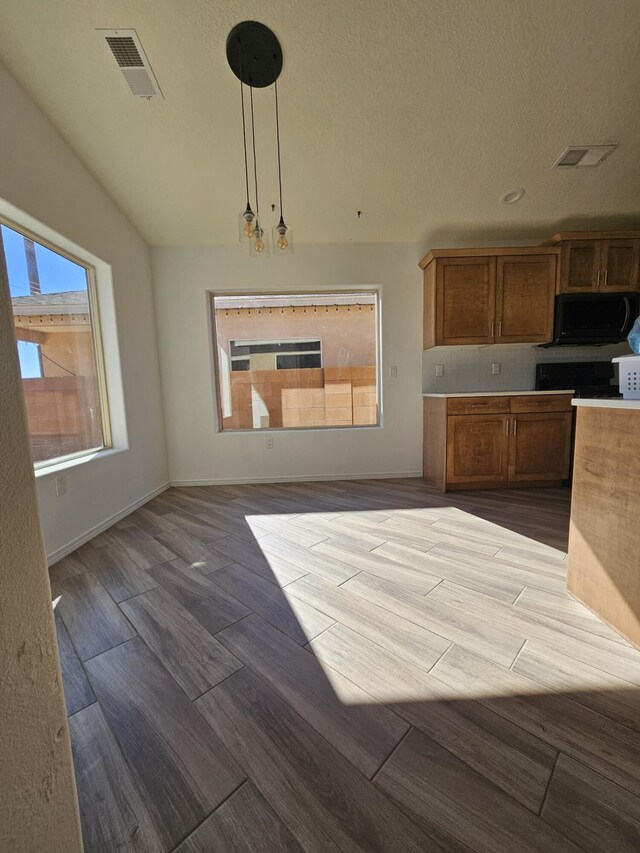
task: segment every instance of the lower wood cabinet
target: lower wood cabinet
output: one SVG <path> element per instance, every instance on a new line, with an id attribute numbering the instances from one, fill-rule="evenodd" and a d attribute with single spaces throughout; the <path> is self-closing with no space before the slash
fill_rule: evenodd
<path id="1" fill-rule="evenodd" d="M 478 415 L 453 415 L 447 417 L 447 436 L 446 459 L 447 481 L 448 485 L 457 485 L 473 483 L 501 482 L 507 479 L 508 471 L 508 443 L 509 415 Z"/>
<path id="2" fill-rule="evenodd" d="M 508 480 L 520 483 L 563 480 L 568 476 L 571 444 L 572 412 L 548 412 L 537 414 L 520 414 L 511 416 L 511 428 L 508 443 Z"/>
<path id="3" fill-rule="evenodd" d="M 563 395 L 472 397 L 424 397 L 424 477 L 443 491 L 453 489 L 560 484 L 569 474 L 572 426 L 571 394 Z"/>

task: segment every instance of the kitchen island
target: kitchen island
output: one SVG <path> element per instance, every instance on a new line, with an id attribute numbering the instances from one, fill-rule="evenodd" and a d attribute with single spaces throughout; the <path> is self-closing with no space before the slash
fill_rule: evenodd
<path id="1" fill-rule="evenodd" d="M 568 589 L 573 595 L 635 645 L 640 647 L 640 400 L 604 399 L 577 399 L 572 401 L 577 410 L 572 502 L 568 554 Z"/>

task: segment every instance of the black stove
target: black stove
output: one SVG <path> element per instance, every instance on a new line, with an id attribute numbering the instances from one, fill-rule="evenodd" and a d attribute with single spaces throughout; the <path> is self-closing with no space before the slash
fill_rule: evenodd
<path id="1" fill-rule="evenodd" d="M 553 390 L 574 389 L 574 396 L 582 398 L 610 398 L 621 397 L 618 385 L 611 382 L 615 376 L 614 366 L 610 361 L 592 362 L 555 362 L 537 363 L 536 368 L 536 379 L 535 390 Z"/>

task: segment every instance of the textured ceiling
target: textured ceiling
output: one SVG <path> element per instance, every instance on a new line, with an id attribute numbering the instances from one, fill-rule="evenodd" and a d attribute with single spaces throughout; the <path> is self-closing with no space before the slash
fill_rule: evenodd
<path id="1" fill-rule="evenodd" d="M 285 213 L 297 242 L 389 241 L 422 242 L 428 247 L 463 240 L 485 241 L 544 236 L 559 227 L 637 224 L 640 220 L 640 2 L 636 0 L 321 0 L 272 0 L 250 4 L 220 0 L 5 0 L 0 6 L 0 57 L 151 245 L 225 244 L 237 240 L 237 214 L 245 204 L 238 86 L 225 61 L 225 40 L 232 25 L 249 17 L 262 21 L 278 33 L 286 61 L 280 81 Z M 130 96 L 94 29 L 136 28 L 166 99 L 147 103 Z M 277 199 L 272 95 L 268 89 L 256 93 L 260 191 L 263 212 Z M 560 171 L 550 168 L 567 144 L 619 142 L 619 148 L 597 169 Z M 503 192 L 525 186 L 526 198 L 511 207 L 499 201 Z"/>

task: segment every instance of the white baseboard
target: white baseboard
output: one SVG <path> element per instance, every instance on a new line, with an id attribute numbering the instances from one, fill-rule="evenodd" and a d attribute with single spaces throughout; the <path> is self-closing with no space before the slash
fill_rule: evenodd
<path id="1" fill-rule="evenodd" d="M 172 484 L 166 481 L 165 483 L 143 496 L 93 527 L 47 556 L 47 560 L 49 567 L 53 564 L 117 522 L 150 500 L 168 489 Z"/>
<path id="2" fill-rule="evenodd" d="M 363 474 L 362 473 L 321 475 L 314 474 L 257 478 L 178 480 L 165 483 L 143 496 L 48 555 L 47 560 L 49 567 L 55 563 L 119 521 L 153 498 L 172 487 L 234 485 L 326 481 L 383 479 L 416 478 L 422 478 L 422 471 L 405 471 L 403 472 L 383 472 Z"/>
<path id="3" fill-rule="evenodd" d="M 221 479 L 174 480 L 169 484 L 173 487 L 202 486 L 258 484 L 301 482 L 383 479 L 414 478 L 422 478 L 422 471 L 405 471 L 403 472 L 393 472 L 338 474 L 323 475 L 315 474 L 288 476 L 280 476 L 259 478 L 255 477 L 245 478 Z"/>

